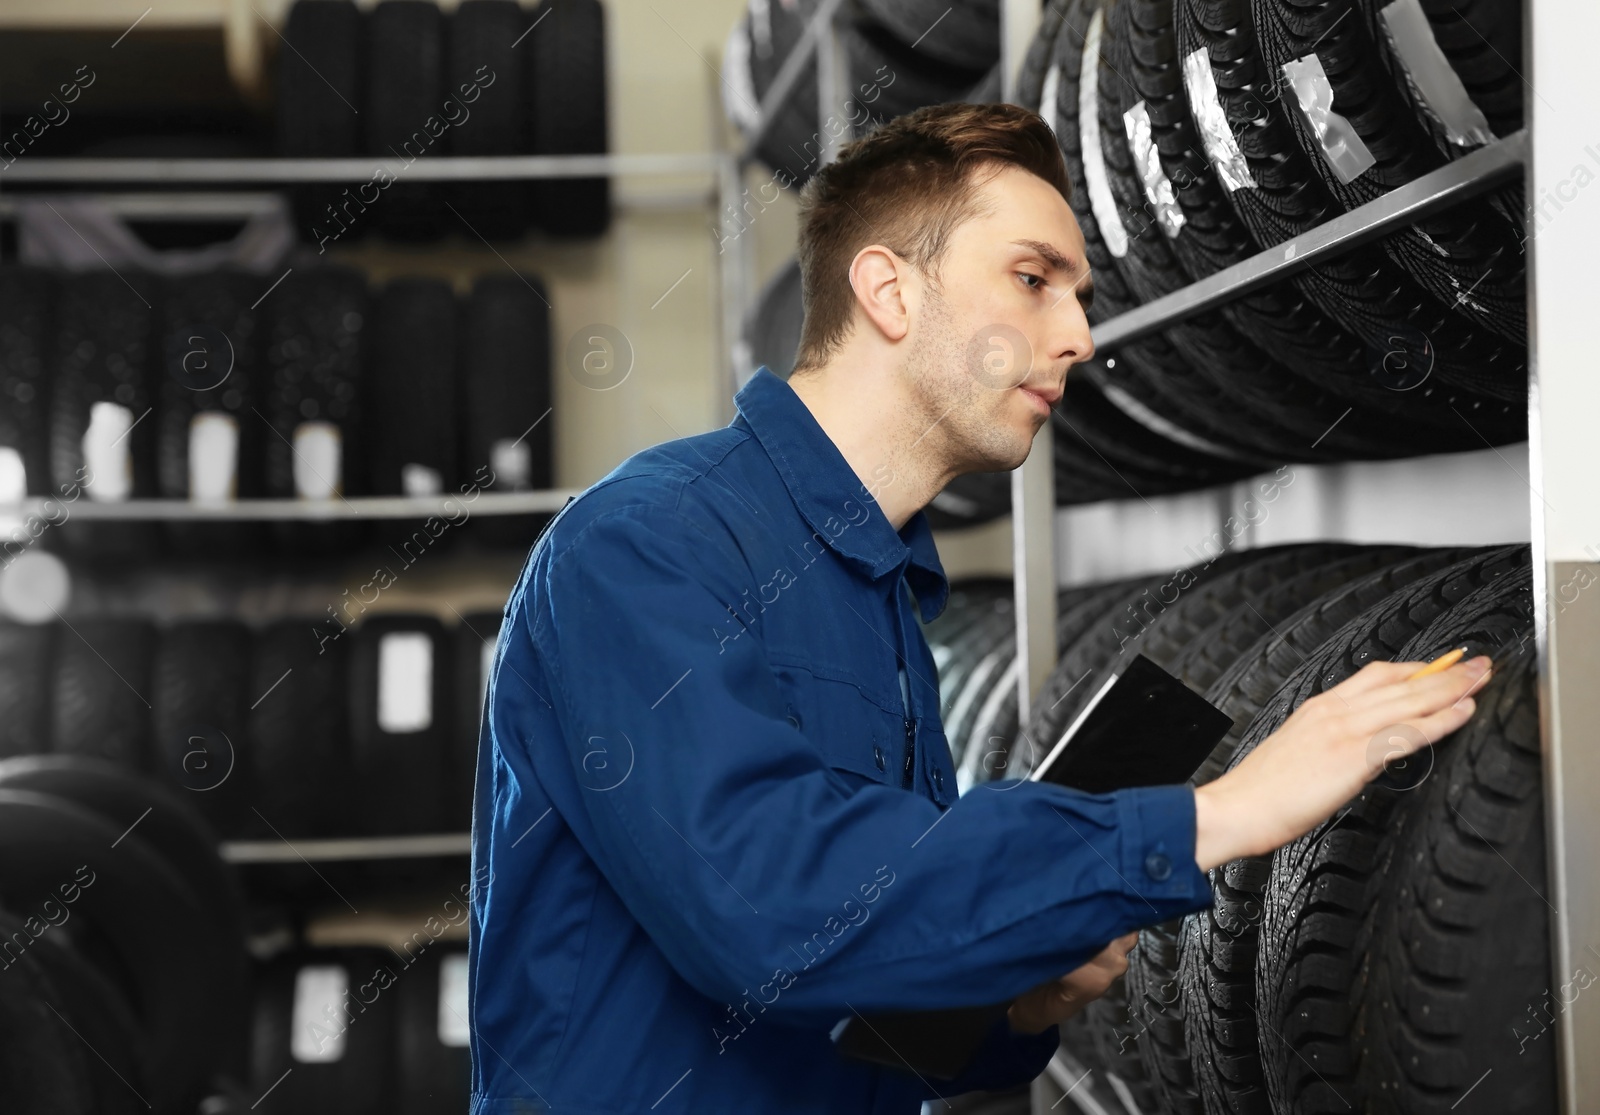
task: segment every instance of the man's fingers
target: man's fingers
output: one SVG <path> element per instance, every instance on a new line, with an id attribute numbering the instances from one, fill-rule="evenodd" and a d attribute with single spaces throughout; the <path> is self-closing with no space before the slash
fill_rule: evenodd
<path id="1" fill-rule="evenodd" d="M 1336 692 L 1347 698 L 1401 681 L 1427 664 L 1420 661 L 1385 661 L 1379 660 L 1368 663 L 1336 685 L 1329 688 L 1326 692 Z"/>
<path id="2" fill-rule="evenodd" d="M 1374 731 L 1389 724 L 1423 717 L 1458 704 L 1483 684 L 1487 674 L 1475 678 L 1465 677 L 1452 668 L 1439 675 L 1369 693 L 1361 704 L 1356 706 L 1355 725 L 1360 731 Z"/>
<path id="3" fill-rule="evenodd" d="M 1417 752 L 1457 730 L 1469 720 L 1475 708 L 1475 702 L 1470 696 L 1457 705 L 1451 706 L 1429 715 L 1402 722 L 1394 722 L 1374 734 L 1368 746 L 1369 778 L 1375 777 L 1379 770 L 1389 763 Z"/>

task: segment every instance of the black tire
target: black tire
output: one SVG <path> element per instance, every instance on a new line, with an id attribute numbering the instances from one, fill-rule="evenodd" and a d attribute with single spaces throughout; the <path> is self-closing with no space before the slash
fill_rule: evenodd
<path id="1" fill-rule="evenodd" d="M 1410 792 L 1431 777 L 1440 753 L 1431 749 L 1386 770 L 1333 819 L 1273 853 L 1257 958 L 1258 1005 L 1268 1023 L 1260 1033 L 1267 1091 L 1275 1106 L 1300 1112 L 1330 1112 L 1365 1103 L 1356 1070 L 1354 1019 L 1366 987 L 1359 975 L 1370 944 L 1365 921 L 1379 890 L 1386 886 L 1385 870 L 1394 848 L 1387 836 L 1414 798 Z M 1395 653 L 1398 660 L 1423 660 L 1465 643 L 1473 653 L 1531 652 L 1533 615 L 1530 570 L 1511 569 L 1462 598 L 1449 583 L 1440 589 L 1447 608 Z"/>
<path id="2" fill-rule="evenodd" d="M 5 496 L 44 496 L 53 494 L 49 460 L 50 405 L 52 386 L 49 361 L 54 318 L 55 284 L 53 275 L 41 268 L 11 264 L 0 266 L 0 405 L 0 450 L 9 449 L 17 453 L 24 470 L 22 490 Z M 13 553 L 13 535 L 0 540 L 8 557 Z"/>
<path id="3" fill-rule="evenodd" d="M 1054 128 L 1072 184 L 1072 201 L 1095 282 L 1095 299 L 1089 315 L 1092 324 L 1105 321 L 1137 306 L 1139 298 L 1122 272 L 1121 260 L 1111 252 L 1092 205 L 1084 161 L 1080 120 L 1080 88 L 1084 71 L 1084 53 L 1095 19 L 1104 19 L 1101 0 L 1068 0 L 1062 11 L 1062 26 L 1055 38 L 1055 53 L 1050 67 L 1057 74 Z M 1238 438 L 1198 430 L 1190 409 L 1169 399 L 1164 381 L 1175 376 L 1194 375 L 1186 360 L 1162 336 L 1124 346 L 1112 357 L 1098 357 L 1080 366 L 1075 374 L 1092 382 L 1121 412 L 1165 440 L 1176 441 L 1204 455 L 1234 462 L 1245 474 L 1279 463 Z"/>
<path id="4" fill-rule="evenodd" d="M 1530 652 L 1512 657 L 1476 696 L 1477 712 L 1440 754 L 1434 775 L 1408 806 L 1392 837 L 1388 871 L 1373 911 L 1364 1000 L 1355 1024 L 1359 1041 L 1358 1077 L 1376 1115 L 1441 1111 L 1539 1113 L 1557 1110 L 1555 1042 L 1543 1040 L 1542 995 L 1549 994 L 1548 902 L 1535 656 Z"/>
<path id="5" fill-rule="evenodd" d="M 1263 452 L 1290 461 L 1386 458 L 1416 455 L 1416 429 L 1380 413 L 1351 409 L 1342 398 L 1281 366 L 1234 327 L 1235 315 L 1218 311 L 1192 316 L 1165 334 L 1199 372 L 1198 378 L 1172 374 L 1161 381 L 1166 396 L 1182 400 L 1197 433 L 1221 440 L 1235 439 L 1242 420 Z M 1175 254 L 1174 240 L 1205 235 L 1232 244 L 1213 229 L 1198 234 L 1187 220 L 1175 233 L 1146 215 L 1151 208 L 1124 125 L 1125 114 L 1142 104 L 1153 130 L 1181 110 L 1169 3 L 1141 5 L 1127 0 L 1109 7 L 1099 75 L 1100 140 L 1113 196 L 1124 212 L 1131 215 L 1127 254 L 1119 261 L 1125 276 L 1144 302 L 1178 290 L 1196 277 Z M 1136 70 L 1142 70 L 1149 85 L 1169 93 L 1166 101 L 1152 102 L 1129 82 Z M 1457 420 L 1452 428 L 1457 443 L 1468 433 Z M 1153 75 L 1157 59 L 1166 62 L 1161 81 Z M 1139 16 L 1146 17 L 1152 26 L 1140 27 Z"/>
<path id="6" fill-rule="evenodd" d="M 352 157 L 363 150 L 366 43 L 363 12 L 348 0 L 297 0 L 288 12 L 283 31 L 284 45 L 278 56 L 276 127 L 277 152 L 284 157 Z M 333 182 L 292 186 L 290 193 L 292 210 L 299 235 L 308 242 L 358 238 L 366 232 L 367 222 L 339 209 L 355 190 Z"/>
<path id="7" fill-rule="evenodd" d="M 1253 17 L 1265 61 L 1276 72 L 1285 63 L 1316 52 L 1332 88 L 1335 104 L 1377 161 L 1347 184 L 1323 156 L 1320 143 L 1296 105 L 1281 97 L 1279 110 L 1290 123 L 1315 172 L 1344 209 L 1352 209 L 1445 164 L 1446 159 L 1385 72 L 1373 38 L 1374 28 L 1357 13 L 1355 0 L 1321 2 L 1252 0 Z M 1477 199 L 1417 222 L 1383 241 L 1387 252 L 1431 292 L 1463 318 L 1519 344 L 1526 340 L 1526 321 L 1523 258 L 1516 222 L 1506 216 L 1507 208 Z M 1520 213 L 1520 202 L 1511 202 L 1508 209 Z"/>
<path id="8" fill-rule="evenodd" d="M 520 38 L 530 20 L 517 0 L 463 0 L 450 17 L 445 67 L 444 113 L 455 121 L 447 137 L 449 152 L 457 156 L 520 155 L 527 128 Z M 466 224 L 461 233 L 469 239 L 514 240 L 524 235 L 528 222 L 526 186 L 513 180 L 454 183 L 446 189 L 456 211 L 444 226 Z M 492 84 L 482 86 L 484 77 Z"/>
<path id="9" fill-rule="evenodd" d="M 452 287 L 443 280 L 409 277 L 393 279 L 381 292 L 374 311 L 373 372 L 367 409 L 371 423 L 369 476 L 373 492 L 380 495 L 447 495 L 456 492 L 458 460 L 456 430 L 458 331 L 456 299 Z"/>
<path id="10" fill-rule="evenodd" d="M 251 635 L 244 625 L 235 621 L 195 621 L 175 623 L 160 633 L 151 670 L 152 738 L 155 768 L 163 779 L 189 800 L 220 835 L 240 839 L 257 826 L 252 823 L 248 730 Z"/>
<path id="11" fill-rule="evenodd" d="M 90 811 L 122 832 L 136 833 L 148 851 L 160 857 L 197 899 L 199 912 L 185 927 L 194 943 L 191 961 L 199 971 L 206 998 L 201 1014 L 207 1025 L 188 1036 L 191 1054 L 199 1064 L 210 1066 L 231 1062 L 243 1054 L 248 984 L 248 958 L 245 951 L 243 899 L 236 873 L 219 856 L 215 832 L 186 799 L 148 778 L 135 778 L 109 764 L 57 756 L 34 756 L 0 762 L 0 788 L 45 794 Z"/>
<path id="12" fill-rule="evenodd" d="M 1035 746 L 1025 744 L 1014 754 L 1021 728 L 1017 714 L 1017 693 L 1013 680 L 1003 672 L 998 695 L 993 693 L 978 712 L 971 731 L 967 760 L 957 775 L 968 777 L 975 783 L 1005 778 L 1026 777 L 1043 753 Z M 1059 655 L 1091 626 L 1101 620 L 1125 594 L 1143 580 L 1138 578 L 1098 583 L 1059 590 L 1057 600 L 1056 642 Z M 1012 662 L 1015 657 L 1014 643 L 1010 651 Z"/>
<path id="13" fill-rule="evenodd" d="M 955 0 L 951 3 L 916 0 L 864 0 L 863 8 L 879 23 L 894 34 L 898 40 L 941 64 L 954 68 L 985 68 L 994 64 L 1000 55 L 1000 16 L 998 0 Z"/>
<path id="14" fill-rule="evenodd" d="M 441 832 L 447 755 L 454 726 L 449 703 L 451 692 L 450 645 L 441 623 L 433 617 L 388 615 L 368 618 L 354 634 L 350 671 L 349 735 L 356 819 L 362 833 L 377 835 Z M 427 706 L 401 707 L 387 724 L 389 701 L 417 691 L 427 693 Z M 418 648 L 418 657 L 411 657 L 410 648 Z"/>
<path id="15" fill-rule="evenodd" d="M 488 678 L 503 618 L 500 612 L 467 613 L 454 633 L 455 670 L 453 683 L 455 724 L 449 758 L 448 795 L 443 822 L 443 831 L 465 832 L 471 829 L 477 762 Z"/>
<path id="16" fill-rule="evenodd" d="M 1367 371 L 1374 356 L 1363 341 L 1310 302 L 1299 280 L 1229 302 L 1220 310 L 1223 316 L 1278 362 L 1277 373 L 1304 380 L 1358 407 L 1363 414 L 1384 415 L 1407 422 L 1406 437 L 1380 437 L 1388 452 L 1446 451 L 1480 443 L 1440 395 L 1387 389 Z M 1147 106 L 1153 136 L 1163 169 L 1174 188 L 1175 200 L 1187 220 L 1169 245 L 1189 278 L 1198 279 L 1254 255 L 1261 247 L 1235 213 L 1209 161 L 1185 94 L 1172 0 L 1131 0 L 1128 27 L 1137 40 L 1128 50 L 1126 75 Z M 1312 410 L 1320 406 L 1314 399 L 1295 393 Z"/>
<path id="17" fill-rule="evenodd" d="M 394 1021 L 399 982 L 409 978 L 402 963 L 388 950 L 351 948 L 294 953 L 265 965 L 258 974 L 253 1010 L 251 1072 L 253 1089 L 261 1098 L 255 1110 L 267 1115 L 386 1115 L 393 1110 L 395 1085 Z M 304 969 L 342 969 L 344 994 L 334 996 L 332 1013 L 301 1032 L 301 1052 L 315 1058 L 337 1054 L 332 1060 L 304 1060 L 293 1053 L 297 977 Z M 318 982 L 308 977 L 304 988 L 309 992 Z M 315 1011 L 305 1010 L 310 1019 L 318 1019 Z"/>
<path id="18" fill-rule="evenodd" d="M 1504 137 L 1524 127 L 1523 80 L 1517 64 L 1523 55 L 1521 6 L 1482 0 L 1451 3 L 1446 0 L 1423 0 L 1420 4 L 1434 39 L 1473 103 L 1483 114 L 1493 136 Z M 1381 5 L 1364 0 L 1361 5 L 1397 93 L 1410 107 L 1418 122 L 1429 131 L 1442 154 L 1454 159 L 1474 148 L 1475 142 L 1457 143 L 1451 139 L 1432 109 L 1421 98 L 1389 36 L 1382 32 Z"/>
<path id="19" fill-rule="evenodd" d="M 493 275 L 480 278 L 462 310 L 460 370 L 462 438 L 459 478 L 461 486 L 493 493 L 549 489 L 554 483 L 550 308 L 544 284 L 533 275 Z M 549 515 L 483 516 L 469 529 L 480 542 L 526 550 Z"/>
<path id="20" fill-rule="evenodd" d="M 1081 679 L 1075 690 L 1067 723 L 1105 678 L 1120 671 L 1133 654 L 1143 654 L 1164 668 L 1193 638 L 1243 602 L 1311 569 L 1318 568 L 1352 552 L 1353 547 L 1342 544 L 1305 544 L 1240 552 L 1238 564 L 1188 588 L 1138 633 L 1124 631 L 1125 643 L 1099 665 L 1094 676 Z M 1148 992 L 1143 985 L 1131 993 L 1126 980 L 1115 981 L 1104 996 L 1085 1007 L 1084 1018 L 1094 1038 L 1090 1063 L 1116 1074 L 1137 1096 L 1142 1109 L 1159 1109 L 1170 1076 L 1143 1054 L 1141 1039 L 1145 1021 L 1138 1008 Z"/>
<path id="21" fill-rule="evenodd" d="M 37 948 L 18 949 L 14 942 L 29 942 L 35 939 L 22 917 L 0 909 L 0 941 L 7 945 L 5 977 L 0 983 L 0 1103 L 6 1111 L 20 1115 L 100 1115 L 107 1097 L 95 1095 L 96 1064 L 80 1038 L 72 1033 L 72 1023 L 57 1012 L 66 1004 Z M 126 1047 L 112 1052 L 129 1072 L 137 1069 Z"/>
<path id="22" fill-rule="evenodd" d="M 1145 578 L 1110 609 L 1110 621 L 1097 624 L 1063 651 L 1056 669 L 1035 699 L 1025 735 L 1038 746 L 1049 748 L 1074 718 L 1121 655 L 1136 654 L 1151 631 L 1161 625 L 1178 608 L 1200 595 L 1201 586 L 1256 561 L 1279 560 L 1279 554 L 1292 554 L 1303 547 L 1285 546 L 1253 551 L 1224 552 L 1205 562 Z M 1169 588 L 1178 593 L 1170 601 L 1163 598 Z"/>
<path id="23" fill-rule="evenodd" d="M 370 314 L 365 278 L 357 271 L 342 267 L 325 267 L 287 275 L 262 303 L 264 350 L 262 413 L 271 429 L 266 437 L 266 493 L 273 498 L 298 498 L 297 472 L 312 484 L 328 483 L 345 496 L 363 494 L 366 484 L 363 438 L 364 364 L 363 326 Z M 275 524 L 275 539 L 282 550 L 317 553 L 347 549 L 363 537 L 362 523 L 348 522 Z M 328 422 L 339 432 L 339 478 L 324 475 L 294 447 L 297 429 L 305 422 Z"/>
<path id="24" fill-rule="evenodd" d="M 609 151 L 608 128 L 606 16 L 599 0 L 542 0 L 538 22 L 522 47 L 533 53 L 526 67 L 528 117 L 531 127 L 529 150 L 536 154 L 604 154 Z M 534 218 L 547 234 L 559 237 L 595 237 L 607 231 L 611 218 L 611 183 L 608 177 L 552 179 L 531 183 L 530 192 Z"/>
<path id="25" fill-rule="evenodd" d="M 1355 250 L 1305 272 L 1300 280 L 1305 290 L 1336 320 L 1365 341 L 1375 359 L 1372 372 L 1415 374 L 1406 365 L 1423 364 L 1427 379 L 1409 390 L 1440 394 L 1493 444 L 1526 437 L 1524 348 L 1470 327 L 1391 259 L 1379 245 Z M 1258 46 L 1248 2 L 1224 0 L 1206 4 L 1176 0 L 1175 19 L 1180 54 L 1206 49 L 1220 105 L 1256 187 L 1227 192 L 1227 199 L 1263 249 L 1327 222 L 1341 210 L 1300 147 L 1284 113 L 1269 107 L 1279 95 L 1276 70 L 1269 69 Z"/>
<path id="26" fill-rule="evenodd" d="M 212 985 L 218 963 L 238 942 L 220 942 L 202 933 L 174 935 L 173 926 L 205 924 L 204 904 L 167 863 L 134 832 L 64 799 L 28 790 L 0 789 L 0 887 L 18 910 L 42 909 L 47 901 L 70 912 L 61 924 L 76 949 L 125 993 L 138 1023 L 139 1093 L 156 1112 L 189 1111 L 214 1067 Z M 63 908 L 70 892 L 76 898 Z"/>
<path id="27" fill-rule="evenodd" d="M 983 80 L 992 61 L 959 69 L 932 59 L 919 47 L 914 50 L 869 16 L 847 22 L 842 34 L 855 107 L 846 110 L 859 118 L 864 112 L 870 119 L 858 123 L 854 134 L 861 135 L 885 121 L 926 106 L 962 100 L 972 87 Z M 876 89 L 875 94 L 862 93 L 863 89 Z"/>
<path id="28" fill-rule="evenodd" d="M 440 8 L 431 0 L 384 0 L 373 7 L 367 19 L 367 60 L 364 107 L 366 151 L 389 161 L 393 178 L 367 212 L 355 217 L 357 223 L 369 222 L 386 236 L 398 241 L 417 242 L 435 239 L 443 228 L 444 191 L 435 183 L 406 181 L 406 169 L 413 161 L 442 153 L 449 123 L 445 115 L 445 20 Z"/>
<path id="29" fill-rule="evenodd" d="M 1224 669 L 1206 692 L 1207 699 L 1232 717 L 1234 725 L 1195 775 L 1196 785 L 1213 780 L 1230 764 L 1249 725 L 1295 669 L 1347 624 L 1415 581 L 1480 552 L 1471 548 L 1431 548 L 1355 579 L 1309 603 L 1276 625 L 1276 631 L 1263 636 Z"/>
<path id="30" fill-rule="evenodd" d="M 470 1105 L 471 1063 L 465 1040 L 468 1014 L 465 987 L 466 950 L 430 951 L 418 958 L 397 985 L 396 1028 L 398 1115 L 458 1115 Z M 448 991 L 454 1001 L 440 1001 Z"/>
<path id="31" fill-rule="evenodd" d="M 124 408 L 130 427 L 112 456 L 125 455 L 132 476 L 127 498 L 149 498 L 158 495 L 155 470 L 156 423 L 148 418 L 157 401 L 152 374 L 152 348 L 162 284 L 147 275 L 124 271 L 122 276 L 100 271 L 72 275 L 61 282 L 58 301 L 51 431 L 51 480 L 58 494 L 71 498 L 74 492 L 91 499 L 97 483 L 87 464 L 84 442 L 99 403 Z M 159 552 L 160 529 L 152 522 L 65 522 L 59 528 L 65 545 L 86 559 L 101 561 L 140 559 Z M 114 483 L 112 477 L 101 477 L 98 484 Z"/>
<path id="32" fill-rule="evenodd" d="M 1269 856 L 1233 861 L 1211 871 L 1215 899 L 1212 910 L 1186 918 L 1180 947 L 1179 980 L 1187 1041 L 1197 1089 L 1208 1112 L 1265 1112 L 1271 1109 L 1263 1078 L 1255 971 L 1263 900 L 1272 866 Z M 1526 546 L 1491 548 L 1407 585 L 1338 630 L 1290 675 L 1251 721 L 1228 765 L 1236 765 L 1308 698 L 1339 683 L 1369 661 L 1395 658 L 1399 650 L 1455 599 L 1526 564 Z"/>
<path id="33" fill-rule="evenodd" d="M 1055 40 L 1064 23 L 1066 0 L 1050 0 L 1042 14 L 1039 26 L 1025 54 L 1018 72 L 1015 103 L 1035 111 L 1041 111 L 1045 81 L 1053 62 L 1056 48 Z"/>
<path id="34" fill-rule="evenodd" d="M 1239 605 L 1197 633 L 1161 664 L 1197 692 L 1205 693 L 1230 663 L 1245 654 L 1257 641 L 1272 634 L 1275 625 L 1290 617 L 1298 608 L 1357 578 L 1416 554 L 1412 547 L 1370 546 L 1350 556 L 1314 566 L 1275 584 L 1251 592 Z M 1142 930 L 1138 947 L 1129 956 L 1126 993 L 1134 1016 L 1133 1030 L 1146 1075 L 1165 1110 L 1197 1115 L 1203 1110 L 1195 1085 L 1184 1035 L 1183 1007 L 1176 976 L 1181 918 Z"/>
<path id="35" fill-rule="evenodd" d="M 54 650 L 57 629 L 55 625 L 25 625 L 0 623 L 0 759 L 50 751 Z"/>
<path id="36" fill-rule="evenodd" d="M 763 286 L 744 323 L 743 335 L 750 352 L 751 368 L 766 367 L 781 378 L 788 380 L 796 362 L 804 317 L 800 268 L 797 259 L 792 258 L 778 268 Z"/>
<path id="37" fill-rule="evenodd" d="M 353 796 L 349 775 L 349 734 L 347 728 L 347 655 L 355 636 L 333 622 L 291 619 L 272 624 L 257 635 L 249 686 L 248 764 L 253 800 L 249 816 L 258 836 L 265 839 L 347 835 L 356 830 L 346 815 Z"/>
<path id="38" fill-rule="evenodd" d="M 53 676 L 53 711 L 50 738 L 53 753 L 105 759 L 132 771 L 150 770 L 150 669 L 155 643 L 155 631 L 148 623 L 136 620 L 78 619 L 58 633 Z"/>
<path id="39" fill-rule="evenodd" d="M 779 0 L 751 0 L 750 13 L 736 25 L 725 53 L 727 64 L 739 78 L 724 89 L 724 104 L 729 117 L 747 130 L 783 64 L 799 40 L 806 21 L 814 14 L 815 0 L 800 0 L 793 10 Z M 816 61 L 812 57 L 802 69 L 793 90 L 755 151 L 762 162 L 774 171 L 773 183 L 783 188 L 800 188 L 819 167 L 816 74 Z"/>
<path id="40" fill-rule="evenodd" d="M 157 423 L 157 472 L 160 495 L 167 499 L 190 500 L 192 470 L 233 474 L 232 498 L 249 499 L 264 495 L 264 436 L 272 436 L 256 413 L 260 336 L 257 312 L 252 307 L 267 286 L 256 276 L 229 268 L 171 281 L 163 306 L 158 413 L 150 419 Z M 199 557 L 235 556 L 258 551 L 268 537 L 263 523 L 186 523 L 172 522 L 165 529 L 172 552 Z M 232 420 L 237 439 L 233 458 L 190 462 L 191 422 L 202 413 Z"/>
<path id="41" fill-rule="evenodd" d="M 1172 441 L 1134 419 L 1111 402 L 1091 378 L 1068 373 L 1061 402 L 1052 411 L 1056 460 L 1056 501 L 1058 506 L 1133 496 L 1147 496 L 1222 484 L 1254 474 L 1254 464 L 1215 456 Z"/>

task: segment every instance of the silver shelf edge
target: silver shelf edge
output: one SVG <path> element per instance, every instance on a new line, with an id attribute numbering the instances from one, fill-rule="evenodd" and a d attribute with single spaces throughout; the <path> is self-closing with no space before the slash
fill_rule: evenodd
<path id="1" fill-rule="evenodd" d="M 1382 197 L 1339 216 L 1314 229 L 1162 297 L 1100 324 L 1091 331 L 1097 348 L 1104 351 L 1135 341 L 1177 322 L 1285 278 L 1513 179 L 1522 172 L 1529 151 L 1528 134 L 1525 128 L 1393 190 Z"/>

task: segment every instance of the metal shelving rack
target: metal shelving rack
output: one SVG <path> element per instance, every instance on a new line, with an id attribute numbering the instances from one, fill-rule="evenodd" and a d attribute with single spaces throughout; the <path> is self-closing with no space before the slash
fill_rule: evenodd
<path id="1" fill-rule="evenodd" d="M 1584 147 L 1586 107 L 1594 104 L 1588 43 L 1600 41 L 1600 7 L 1573 0 L 1525 0 L 1528 126 L 1293 240 L 1095 327 L 1096 346 L 1107 351 L 1247 293 L 1524 175 L 1529 215 L 1530 515 L 1551 898 L 1552 988 L 1569 981 L 1577 970 L 1600 971 L 1600 819 L 1600 615 L 1600 566 L 1600 499 L 1593 491 L 1592 425 L 1600 414 L 1600 377 L 1593 373 L 1592 317 L 1600 295 L 1592 248 L 1600 242 L 1600 191 L 1585 189 L 1600 170 L 1600 141 Z M 1057 663 L 1052 429 L 1045 424 L 1026 463 L 1012 474 L 1013 548 L 1020 707 L 1027 707 Z M 1600 997 L 1579 995 L 1557 1019 L 1559 1089 L 1563 1115 L 1600 1110 L 1600 1060 L 1580 1051 L 1600 1049 Z M 849 82 L 839 63 L 836 19 L 842 0 L 824 0 L 760 107 L 765 129 L 814 52 L 819 60 L 819 121 L 845 102 Z M 1003 96 L 1013 100 L 1021 61 L 1043 15 L 1040 0 L 1001 0 Z M 1085 1075 L 1064 1055 L 1046 1073 L 1058 1092 L 1069 1093 Z M 1073 1093 L 1074 1104 L 1091 1115 L 1106 1111 L 1099 1099 L 1082 1091 Z M 1051 1110 L 1050 1086 L 1035 1085 L 1034 1112 Z M 752 159 L 753 139 L 739 165 Z"/>
<path id="2" fill-rule="evenodd" d="M 372 157 L 313 159 L 262 158 L 228 159 L 71 158 L 18 160 L 0 174 L 0 185 L 153 186 L 159 190 L 95 194 L 124 216 L 148 219 L 245 219 L 276 203 L 271 193 L 234 190 L 198 191 L 194 186 L 253 186 L 370 180 L 384 160 Z M 693 153 L 419 158 L 404 171 L 409 181 L 522 180 L 561 178 L 710 176 L 709 187 L 654 192 L 646 199 L 620 202 L 623 208 L 715 208 L 724 239 L 742 240 L 734 224 L 739 177 L 730 153 Z M 418 519 L 459 510 L 460 500 L 443 495 L 423 497 L 355 497 L 324 500 L 254 499 L 205 504 L 173 499 L 140 499 L 117 502 L 73 501 L 71 516 L 82 521 L 325 521 L 359 519 Z M 223 842 L 222 857 L 240 865 L 469 855 L 469 833 L 308 840 Z M 745 280 L 737 265 L 745 258 L 737 253 L 719 257 L 721 299 L 718 306 L 723 368 L 734 366 Z M 563 488 L 510 493 L 481 493 L 471 501 L 472 514 L 492 516 L 555 512 L 580 490 Z M 47 496 L 0 507 L 0 516 L 49 515 L 49 505 L 64 502 Z M 15 213 L 15 196 L 0 196 L 0 214 Z"/>

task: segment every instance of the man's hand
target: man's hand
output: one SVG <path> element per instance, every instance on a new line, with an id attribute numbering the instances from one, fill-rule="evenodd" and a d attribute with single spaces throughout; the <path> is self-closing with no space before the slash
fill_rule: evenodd
<path id="1" fill-rule="evenodd" d="M 1071 1017 L 1091 1001 L 1104 995 L 1111 983 L 1126 972 L 1128 954 L 1137 942 L 1138 932 L 1132 932 L 1114 940 L 1092 959 L 1069 974 L 1035 988 L 1014 1000 L 1008 1012 L 1011 1031 L 1023 1034 L 1037 1034 Z"/>
<path id="2" fill-rule="evenodd" d="M 1372 661 L 1337 685 L 1304 701 L 1283 724 L 1224 776 L 1195 789 L 1196 834 L 1195 861 L 1202 871 L 1244 856 L 1264 855 L 1308 832 L 1357 795 L 1365 784 L 1380 773 L 1386 762 L 1415 752 L 1461 727 L 1471 716 L 1476 703 L 1469 697 L 1489 679 L 1489 657 L 1481 655 L 1425 677 L 1407 680 L 1424 662 Z"/>

